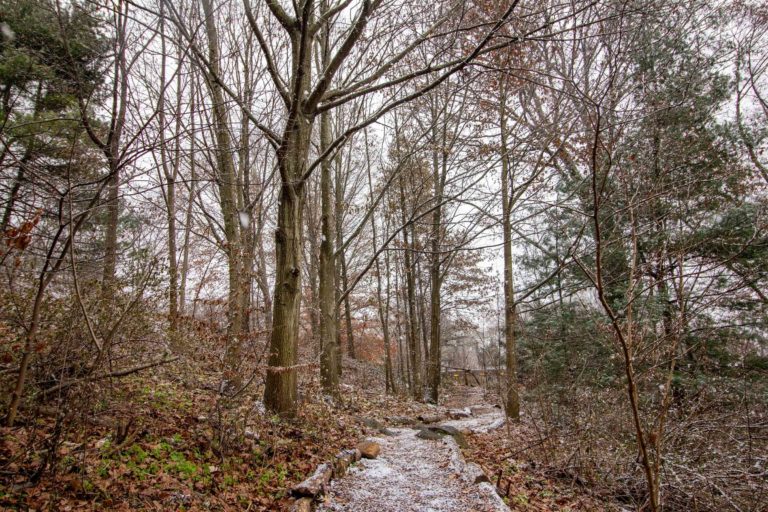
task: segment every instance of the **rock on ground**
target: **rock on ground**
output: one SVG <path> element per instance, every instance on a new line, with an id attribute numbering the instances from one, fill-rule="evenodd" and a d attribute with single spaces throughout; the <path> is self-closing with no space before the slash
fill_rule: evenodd
<path id="1" fill-rule="evenodd" d="M 381 451 L 381 445 L 374 441 L 367 440 L 358 444 L 357 448 L 360 452 L 362 457 L 368 459 L 373 459 L 377 458 Z"/>

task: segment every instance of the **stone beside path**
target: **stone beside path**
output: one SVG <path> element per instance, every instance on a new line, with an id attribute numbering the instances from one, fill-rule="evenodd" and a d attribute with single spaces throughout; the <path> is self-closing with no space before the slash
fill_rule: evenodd
<path id="1" fill-rule="evenodd" d="M 362 457 L 368 459 L 373 459 L 377 458 L 380 453 L 381 449 L 380 445 L 378 443 L 371 441 L 364 441 L 358 444 L 357 448 L 360 452 Z"/>

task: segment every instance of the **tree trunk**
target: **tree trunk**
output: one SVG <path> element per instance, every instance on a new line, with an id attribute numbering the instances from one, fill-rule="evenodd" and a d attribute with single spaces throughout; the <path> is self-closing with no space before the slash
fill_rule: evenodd
<path id="1" fill-rule="evenodd" d="M 339 376 L 339 350 L 337 332 L 337 319 L 334 244 L 336 240 L 334 214 L 335 202 L 332 197 L 331 162 L 327 159 L 321 163 L 321 223 L 322 235 L 320 249 L 319 290 L 321 357 L 321 380 L 324 391 L 332 396 L 338 396 Z M 320 116 L 320 148 L 321 154 L 325 151 L 330 143 L 330 123 L 329 114 L 325 113 Z"/>
<path id="2" fill-rule="evenodd" d="M 113 296 L 116 277 L 117 243 L 117 229 L 119 218 L 119 199 L 120 177 L 119 170 L 116 162 L 110 157 L 109 173 L 106 202 L 106 215 L 104 241 L 104 260 L 102 278 L 102 296 L 111 298 Z"/>
<path id="3" fill-rule="evenodd" d="M 404 254 L 404 269 L 406 280 L 406 306 L 408 330 L 407 331 L 409 358 L 411 381 L 411 393 L 414 398 L 418 400 L 422 399 L 422 389 L 420 372 L 421 364 L 421 355 L 418 331 L 418 315 L 415 296 L 415 284 L 414 267 L 412 263 L 411 245 L 409 240 L 407 227 L 402 230 Z M 401 177 L 400 182 L 400 198 L 402 206 L 406 204 L 405 193 L 405 185 Z M 406 223 L 405 213 L 403 210 L 403 222 Z"/>
<path id="4" fill-rule="evenodd" d="M 503 241 L 504 277 L 505 338 L 506 344 L 506 395 L 505 408 L 507 417 L 512 420 L 519 421 L 520 405 L 517 384 L 517 364 L 515 330 L 516 326 L 516 306 L 514 296 L 514 284 L 512 242 L 511 215 L 512 204 L 511 173 L 508 149 L 506 118 L 506 95 L 503 85 L 500 97 L 500 114 L 502 165 L 501 185 Z"/>
<path id="5" fill-rule="evenodd" d="M 175 216 L 176 206 L 176 179 L 178 175 L 180 154 L 180 142 L 176 139 L 173 160 L 169 161 L 166 133 L 167 128 L 165 107 L 166 67 L 166 46 L 165 25 L 163 16 L 165 3 L 160 3 L 161 17 L 160 24 L 161 50 L 160 89 L 157 106 L 159 130 L 162 138 L 160 144 L 160 156 L 161 166 L 166 184 L 166 214 L 168 225 L 168 242 L 167 246 L 169 266 L 169 335 L 171 346 L 176 348 L 177 341 L 176 337 L 178 322 L 178 277 L 176 220 Z M 174 134 L 179 137 L 181 113 L 181 73 L 177 74 L 177 85 L 176 118 Z"/>
<path id="6" fill-rule="evenodd" d="M 336 165 L 335 203 L 336 241 L 338 247 L 341 247 L 343 243 L 343 235 L 342 222 L 344 214 L 344 188 L 339 166 Z M 351 315 L 350 294 L 346 294 L 343 299 L 344 309 L 347 355 L 354 360 L 356 356 Z M 346 256 L 344 251 L 340 250 L 338 256 L 338 278 L 341 285 L 342 291 L 347 291 L 349 284 L 348 273 Z M 340 320 L 339 316 L 336 321 Z"/>
<path id="7" fill-rule="evenodd" d="M 237 175 L 242 177 L 242 184 L 238 179 L 238 217 L 240 232 L 242 252 L 240 287 L 239 295 L 241 315 L 241 331 L 246 338 L 251 331 L 251 324 L 253 271 L 255 255 L 255 239 L 253 221 L 253 207 L 251 199 L 251 142 L 250 135 L 251 125 L 245 109 L 241 108 L 240 116 L 239 167 L 240 171 Z M 243 94 L 246 105 L 250 106 L 253 102 L 253 91 L 250 85 L 253 79 L 250 69 L 250 51 L 252 43 L 252 35 L 249 34 L 245 46 L 246 57 L 244 63 L 245 90 Z"/>
<path id="8" fill-rule="evenodd" d="M 397 386 L 394 378 L 393 365 L 391 353 L 391 342 L 389 330 L 390 291 L 389 272 L 389 254 L 385 254 L 387 278 L 386 299 L 383 305 L 382 302 L 381 271 L 378 259 L 376 263 L 377 283 L 377 294 L 379 310 L 379 316 L 382 327 L 383 339 L 385 347 L 385 381 L 386 391 L 395 394 L 397 393 Z"/>
<path id="9" fill-rule="evenodd" d="M 267 256 L 264 247 L 263 235 L 264 221 L 264 215 L 261 203 L 256 216 L 257 222 L 255 237 L 255 245 L 258 256 L 256 259 L 256 282 L 264 302 L 263 306 L 264 312 L 264 329 L 269 330 L 272 326 L 272 297 L 269 286 L 268 280 L 267 263 L 266 264 Z"/>
<path id="10" fill-rule="evenodd" d="M 228 303 L 227 348 L 225 356 L 225 378 L 230 388 L 238 388 L 240 383 L 239 370 L 243 319 L 241 282 L 242 252 L 239 221 L 239 214 L 237 210 L 236 173 L 231 151 L 232 146 L 222 88 L 216 77 L 220 76 L 219 65 L 219 57 L 218 34 L 210 0 L 202 0 L 207 38 L 209 47 L 208 51 L 211 71 L 207 79 L 213 102 L 212 106 L 216 143 L 217 183 L 222 214 L 224 222 L 224 233 L 227 244 L 226 251 L 228 262 Z"/>
<path id="11" fill-rule="evenodd" d="M 102 146 L 108 165 L 109 178 L 106 202 L 107 206 L 107 217 L 105 225 L 104 254 L 104 261 L 102 283 L 102 297 L 110 301 L 115 291 L 118 243 L 119 201 L 121 158 L 121 144 L 122 134 L 125 122 L 128 98 L 128 86 L 127 44 L 125 28 L 125 20 L 128 15 L 128 5 L 119 1 L 115 27 L 117 31 L 115 40 L 114 83 L 112 92 L 114 109 L 111 114 L 111 127 L 106 144 Z"/>
<path id="12" fill-rule="evenodd" d="M 270 349 L 266 379 L 264 401 L 267 409 L 283 416 L 294 416 L 296 411 L 297 382 L 295 365 L 298 345 L 299 315 L 301 292 L 302 219 L 305 198 L 303 187 L 282 182 L 278 207 L 277 229 L 275 235 L 276 259 L 276 279 L 273 303 L 273 326 L 270 338 Z"/>
<path id="13" fill-rule="evenodd" d="M 401 289 L 399 267 L 399 262 L 395 261 L 395 308 L 397 320 L 395 324 L 396 330 L 396 336 L 398 347 L 398 369 L 399 379 L 403 387 L 411 387 L 410 375 L 407 370 L 408 366 L 406 354 L 407 351 L 403 342 L 405 335 L 403 331 L 402 318 Z"/>
<path id="14" fill-rule="evenodd" d="M 437 404 L 439 399 L 439 390 L 441 379 L 441 287 L 442 283 L 440 242 L 442 235 L 442 206 L 444 185 L 447 176 L 446 133 L 446 122 L 443 122 L 440 135 L 441 143 L 437 143 L 437 123 L 433 123 L 433 191 L 435 207 L 432 213 L 432 228 L 430 244 L 431 253 L 430 262 L 430 334 L 428 376 L 429 383 L 430 401 Z M 433 108 L 433 119 L 438 120 L 437 108 Z"/>
<path id="15" fill-rule="evenodd" d="M 385 251 L 384 258 L 385 256 L 387 279 L 386 302 L 382 298 L 382 289 L 381 266 L 377 256 L 375 263 L 377 302 L 377 309 L 382 330 L 385 353 L 385 392 L 395 394 L 397 389 L 394 378 L 391 351 L 391 343 L 389 329 L 390 287 L 389 277 L 390 275 L 389 254 Z M 366 167 L 368 180 L 369 196 L 372 203 L 374 195 L 367 131 L 364 131 L 365 143 Z M 378 251 L 377 244 L 377 234 L 375 216 L 371 215 L 370 218 L 374 254 Z M 369 208 L 373 208 L 373 203 Z"/>
<path id="16" fill-rule="evenodd" d="M 425 367 L 427 366 L 430 359 L 429 333 L 427 330 L 428 325 L 426 311 L 426 300 L 427 294 L 423 276 L 421 261 L 421 254 L 414 257 L 415 267 L 416 289 L 416 301 L 419 318 L 418 326 L 420 327 L 419 332 L 421 343 L 422 354 Z M 415 225 L 411 225 L 411 240 L 414 247 L 417 239 Z M 424 385 L 428 385 L 428 380 L 427 369 L 423 367 L 425 380 Z"/>
<path id="17" fill-rule="evenodd" d="M 195 155 L 196 155 L 195 117 L 196 107 L 196 85 L 193 81 L 190 85 L 190 120 L 191 128 L 189 161 L 190 171 L 190 181 L 188 191 L 188 201 L 185 216 L 184 238 L 180 274 L 179 301 L 179 311 L 182 315 L 186 313 L 186 298 L 187 280 L 189 265 L 189 249 L 192 227 L 194 201 L 197 179 Z"/>
<path id="18" fill-rule="evenodd" d="M 278 165 L 281 176 L 281 187 L 278 202 L 277 228 L 275 234 L 276 267 L 273 306 L 273 326 L 270 339 L 270 351 L 265 386 L 264 402 L 267 409 L 282 416 L 294 416 L 296 412 L 297 378 L 296 370 L 301 292 L 301 261 L 303 252 L 303 214 L 305 203 L 305 192 L 304 183 L 301 179 L 307 163 L 313 120 L 298 113 L 288 127 L 278 152 Z"/>
<path id="19" fill-rule="evenodd" d="M 308 258 L 307 265 L 307 272 L 309 297 L 304 296 L 303 300 L 308 312 L 311 333 L 309 339 L 313 347 L 313 355 L 317 356 L 322 353 L 323 347 L 323 341 L 320 335 L 320 327 L 321 321 L 320 317 L 319 266 L 320 248 L 317 246 L 321 236 L 321 232 L 317 232 L 317 228 L 318 220 L 313 213 L 316 209 L 316 205 L 312 199 L 317 195 L 313 189 L 309 195 L 307 208 L 308 212 L 308 217 L 306 227 L 307 231 L 306 238 L 308 242 L 307 252 L 304 258 Z M 314 182 L 309 184 L 314 187 Z"/>
<path id="20" fill-rule="evenodd" d="M 428 372 L 429 380 L 430 401 L 435 404 L 438 404 L 441 374 L 440 313 L 441 304 L 440 295 L 441 282 L 440 271 L 440 259 L 438 249 L 438 243 L 434 239 L 431 246 L 434 252 L 432 256 L 433 260 L 430 271 L 431 288 L 430 291 L 430 341 L 429 364 Z"/>

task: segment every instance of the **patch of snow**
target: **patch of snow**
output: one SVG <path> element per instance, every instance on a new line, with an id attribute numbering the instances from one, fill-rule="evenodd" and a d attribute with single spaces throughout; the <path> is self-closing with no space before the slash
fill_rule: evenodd
<path id="1" fill-rule="evenodd" d="M 7 22 L 2 22 L 0 25 L 0 32 L 5 40 L 9 43 L 15 39 L 15 33 Z"/>
<path id="2" fill-rule="evenodd" d="M 505 419 L 502 411 L 486 414 L 475 417 L 446 421 L 441 424 L 445 425 L 452 426 L 465 433 L 485 433 L 499 428 L 505 424 Z"/>
<path id="3" fill-rule="evenodd" d="M 240 225 L 242 229 L 248 229 L 250 225 L 250 218 L 247 212 L 243 211 L 239 211 L 238 213 Z"/>
<path id="4" fill-rule="evenodd" d="M 379 459 L 362 459 L 359 467 L 356 468 L 357 471 L 365 471 L 366 475 L 366 478 L 377 479 L 384 479 L 392 477 L 393 470 L 391 466 Z"/>
<path id="5" fill-rule="evenodd" d="M 493 503 L 495 510 L 509 510 L 507 506 L 499 495 L 494 487 L 491 483 L 487 482 L 483 482 L 477 485 L 481 493 L 486 496 L 489 501 Z"/>
<path id="6" fill-rule="evenodd" d="M 266 415 L 267 411 L 265 405 L 262 400 L 258 400 L 254 402 L 253 407 L 254 412 L 255 412 L 260 415 Z"/>

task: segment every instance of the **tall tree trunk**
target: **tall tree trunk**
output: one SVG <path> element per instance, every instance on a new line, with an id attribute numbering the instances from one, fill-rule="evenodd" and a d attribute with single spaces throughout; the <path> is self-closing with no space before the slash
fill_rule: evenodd
<path id="1" fill-rule="evenodd" d="M 382 288 L 381 267 L 378 256 L 375 260 L 375 264 L 377 301 L 377 309 L 382 330 L 385 353 L 385 391 L 388 393 L 396 393 L 397 389 L 394 378 L 391 351 L 391 344 L 389 328 L 390 293 L 389 276 L 390 269 L 389 260 L 389 253 L 385 252 L 387 280 L 386 301 L 382 300 Z M 374 195 L 367 131 L 364 130 L 365 142 L 366 167 L 368 180 L 369 196 L 371 201 L 370 208 L 374 207 L 373 201 Z M 370 219 L 373 244 L 373 253 L 378 252 L 377 243 L 377 234 L 375 216 L 371 214 Z"/>
<path id="2" fill-rule="evenodd" d="M 255 255 L 255 242 L 253 216 L 253 206 L 251 200 L 251 141 L 250 134 L 251 126 L 246 109 L 241 108 L 240 116 L 239 165 L 240 173 L 237 175 L 242 177 L 242 184 L 238 182 L 240 194 L 238 194 L 238 219 L 240 226 L 242 254 L 240 288 L 239 295 L 241 313 L 241 332 L 247 337 L 251 330 L 251 322 L 253 279 L 253 271 Z M 245 89 L 243 93 L 245 104 L 249 106 L 253 104 L 253 89 L 251 85 L 253 80 L 250 63 L 252 46 L 252 34 L 249 33 L 245 45 L 245 52 L 244 65 Z"/>
<path id="3" fill-rule="evenodd" d="M 116 275 L 117 245 L 117 230 L 119 218 L 119 199 L 120 177 L 119 171 L 115 162 L 110 159 L 109 172 L 109 183 L 107 188 L 105 232 L 104 239 L 104 259 L 102 279 L 103 296 L 107 297 L 111 297 L 114 291 Z"/>
<path id="4" fill-rule="evenodd" d="M 440 268 L 439 235 L 434 233 L 431 243 L 432 259 L 430 267 L 430 346 L 428 371 L 430 399 L 432 403 L 438 404 L 441 373 L 441 345 L 440 341 L 441 305 L 440 293 L 442 281 Z M 433 221 L 438 227 L 440 222 L 439 208 L 433 212 Z"/>
<path id="5" fill-rule="evenodd" d="M 381 270 L 378 258 L 376 262 L 377 284 L 377 293 L 379 316 L 382 327 L 383 339 L 385 347 L 385 383 L 387 392 L 397 394 L 397 386 L 394 377 L 392 356 L 391 355 L 391 342 L 389 328 L 389 315 L 391 295 L 390 291 L 389 270 L 390 272 L 389 254 L 385 253 L 385 270 L 387 274 L 386 299 L 382 304 Z"/>
<path id="6" fill-rule="evenodd" d="M 505 408 L 507 417 L 515 421 L 519 421 L 520 407 L 517 383 L 517 362 L 515 333 L 516 325 L 516 312 L 513 265 L 511 211 L 512 207 L 511 170 L 508 145 L 506 101 L 506 88 L 502 85 L 500 97 L 500 122 L 502 161 L 501 186 L 503 242 L 504 276 L 505 339 L 506 343 L 506 393 Z"/>
<path id="7" fill-rule="evenodd" d="M 276 278 L 273 303 L 273 326 L 270 338 L 270 349 L 266 379 L 264 403 L 268 410 L 284 416 L 294 416 L 296 411 L 297 380 L 295 367 L 298 344 L 299 316 L 301 293 L 302 221 L 305 198 L 303 186 L 284 180 L 281 186 L 278 208 L 277 227 L 275 235 L 276 259 Z M 295 161 L 304 162 L 309 144 L 308 134 L 304 134 L 302 141 L 289 150 L 305 155 L 291 158 L 294 162 L 282 162 L 286 167 L 285 176 L 296 177 Z"/>
<path id="8" fill-rule="evenodd" d="M 322 230 L 317 231 L 318 219 L 314 214 L 317 210 L 314 199 L 317 195 L 314 189 L 308 195 L 306 234 L 307 245 L 306 252 L 309 296 L 304 295 L 303 300 L 308 311 L 311 333 L 310 339 L 313 347 L 313 353 L 316 357 L 321 354 L 323 349 L 323 341 L 320 335 L 320 328 L 321 320 L 320 316 L 319 265 L 320 250 L 319 245 Z M 315 183 L 310 182 L 309 186 L 315 187 Z"/>
<path id="9" fill-rule="evenodd" d="M 408 366 L 406 354 L 407 350 L 403 342 L 405 337 L 402 320 L 403 314 L 403 310 L 401 300 L 401 291 L 399 266 L 399 261 L 395 260 L 395 309 L 397 313 L 397 321 L 395 325 L 396 329 L 396 336 L 398 347 L 398 366 L 399 380 L 404 387 L 411 388 L 410 375 L 408 371 Z"/>
<path id="10" fill-rule="evenodd" d="M 424 253 L 420 252 L 414 256 L 415 266 L 416 290 L 416 301 L 419 318 L 419 333 L 424 366 L 426 366 L 430 359 L 430 351 L 428 326 L 426 310 L 427 307 L 426 302 L 427 293 L 422 270 L 422 262 L 421 255 Z M 411 225 L 411 239 L 414 246 L 417 239 L 415 225 Z M 425 380 L 424 385 L 428 385 L 428 378 L 426 368 L 423 367 Z"/>
<path id="11" fill-rule="evenodd" d="M 128 5 L 120 0 L 117 7 L 114 71 L 115 77 L 112 92 L 112 101 L 113 109 L 110 129 L 106 143 L 102 146 L 108 165 L 109 178 L 108 179 L 106 205 L 107 215 L 105 226 L 103 275 L 102 280 L 102 296 L 109 302 L 112 298 L 115 291 L 118 243 L 118 228 L 120 209 L 119 205 L 121 160 L 121 144 L 127 109 L 128 77 L 126 26 L 128 15 Z"/>
<path id="12" fill-rule="evenodd" d="M 240 330 L 244 337 L 247 337 L 251 331 L 251 321 L 253 286 L 253 271 L 255 256 L 255 238 L 253 228 L 252 210 L 248 209 L 243 209 L 240 214 L 242 219 L 246 220 L 246 224 L 241 226 L 241 233 L 242 255 L 240 287 L 239 295 L 241 314 L 241 325 Z M 249 170 L 248 166 L 242 168 L 244 174 L 248 174 Z M 245 180 L 244 187 L 250 187 L 249 180 Z M 247 197 L 245 203 L 248 204 Z"/>
<path id="13" fill-rule="evenodd" d="M 177 332 L 179 311 L 178 302 L 178 273 L 177 250 L 177 234 L 175 214 L 176 208 L 176 179 L 178 168 L 174 162 L 174 168 L 171 174 L 167 178 L 167 204 L 168 238 L 169 278 L 169 329 L 172 336 Z"/>
<path id="14" fill-rule="evenodd" d="M 215 18 L 210 0 L 202 0 L 208 44 L 208 55 L 211 73 L 207 77 L 207 81 L 213 101 L 212 110 L 214 121 L 216 144 L 217 182 L 222 214 L 224 222 L 224 233 L 227 244 L 226 251 L 228 262 L 228 305 L 227 348 L 225 356 L 225 378 L 231 388 L 239 388 L 240 380 L 239 373 L 243 317 L 241 292 L 242 266 L 242 253 L 239 216 L 237 209 L 237 196 L 235 188 L 237 182 L 226 110 L 222 88 L 217 80 L 220 75 L 218 35 Z"/>
<path id="15" fill-rule="evenodd" d="M 166 184 L 165 189 L 166 211 L 168 226 L 168 242 L 167 246 L 169 266 L 169 334 L 171 346 L 175 346 L 177 342 L 176 337 L 178 322 L 178 274 L 176 232 L 176 180 L 179 168 L 180 150 L 180 142 L 176 139 L 173 161 L 169 161 L 166 133 L 167 128 L 165 107 L 166 67 L 166 40 L 164 16 L 165 3 L 160 3 L 160 10 L 161 14 L 160 21 L 161 51 L 160 88 L 157 108 L 159 129 L 162 138 L 160 144 L 160 156 L 161 166 Z M 180 130 L 181 82 L 181 73 L 177 74 L 177 83 L 176 120 L 174 132 L 177 138 Z"/>
<path id="16" fill-rule="evenodd" d="M 437 404 L 439 400 L 439 390 L 441 378 L 441 338 L 440 334 L 441 314 L 441 287 L 442 283 L 440 242 L 442 235 L 442 206 L 444 185 L 447 176 L 446 133 L 447 122 L 443 122 L 440 136 L 441 144 L 437 144 L 437 124 L 433 124 L 433 191 L 435 207 L 432 213 L 432 226 L 430 244 L 431 253 L 430 262 L 430 336 L 428 373 L 430 401 Z M 433 107 L 433 119 L 437 121 L 437 109 Z"/>
<path id="17" fill-rule="evenodd" d="M 338 396 L 340 362 L 337 329 L 336 285 L 335 281 L 336 269 L 334 253 L 334 243 L 336 239 L 334 215 L 335 202 L 332 196 L 331 160 L 325 159 L 321 164 L 321 223 L 322 235 L 320 247 L 319 289 L 320 324 L 320 337 L 322 346 L 321 359 L 321 380 L 324 391 L 332 396 Z M 320 119 L 320 153 L 325 152 L 330 144 L 330 117 L 328 113 L 322 113 Z M 327 35 L 326 31 L 323 40 L 323 63 L 327 66 Z"/>
<path id="18" fill-rule="evenodd" d="M 336 243 L 339 248 L 343 243 L 343 234 L 342 223 L 344 215 L 344 186 L 340 170 L 340 166 L 337 161 L 336 169 L 335 200 Z M 354 340 L 354 334 L 352 326 L 350 294 L 345 294 L 343 301 L 344 311 L 347 355 L 352 359 L 356 359 L 356 354 Z M 349 284 L 347 261 L 345 251 L 340 250 L 338 256 L 338 279 L 341 285 L 341 291 L 347 291 Z"/>
<path id="19" fill-rule="evenodd" d="M 299 318 L 301 295 L 301 262 L 303 251 L 303 215 L 306 189 L 303 179 L 309 152 L 313 121 L 298 109 L 289 121 L 277 152 L 278 166 L 281 178 L 281 186 L 278 201 L 277 228 L 275 232 L 275 247 L 276 259 L 273 310 L 273 326 L 270 339 L 270 351 L 265 386 L 264 402 L 267 409 L 283 416 L 294 416 L 296 412 L 297 378 L 296 364 L 298 344 Z M 311 68 L 309 57 L 309 42 L 303 42 L 307 47 L 295 53 L 308 55 L 296 65 L 303 67 L 303 78 L 296 78 L 305 82 L 302 87 L 306 89 Z"/>
<path id="20" fill-rule="evenodd" d="M 187 280 L 189 265 L 189 247 L 191 238 L 194 201 L 197 180 L 196 165 L 196 134 L 195 130 L 196 94 L 196 85 L 193 81 L 190 85 L 190 151 L 189 155 L 190 177 L 188 192 L 188 201 L 185 216 L 184 237 L 180 275 L 179 300 L 179 310 L 180 314 L 186 314 L 186 298 Z"/>
<path id="21" fill-rule="evenodd" d="M 255 216 L 257 224 L 255 235 L 255 246 L 257 254 L 256 263 L 256 282 L 263 299 L 264 319 L 264 329 L 269 330 L 272 326 L 272 297 L 268 282 L 267 257 L 264 245 L 263 235 L 265 219 L 264 218 L 263 205 L 259 203 L 257 212 Z M 262 183 L 262 187 L 266 186 L 266 183 Z"/>
<path id="22" fill-rule="evenodd" d="M 406 302 L 408 343 L 411 390 L 411 395 L 418 400 L 422 399 L 422 390 L 420 370 L 421 366 L 421 354 L 418 330 L 418 314 L 416 304 L 414 266 L 412 262 L 411 245 L 407 227 L 402 230 L 404 254 L 404 269 L 406 280 Z M 407 204 L 405 197 L 405 183 L 401 177 L 400 182 L 400 195 L 401 205 Z M 403 210 L 403 224 L 407 223 L 406 216 Z"/>

